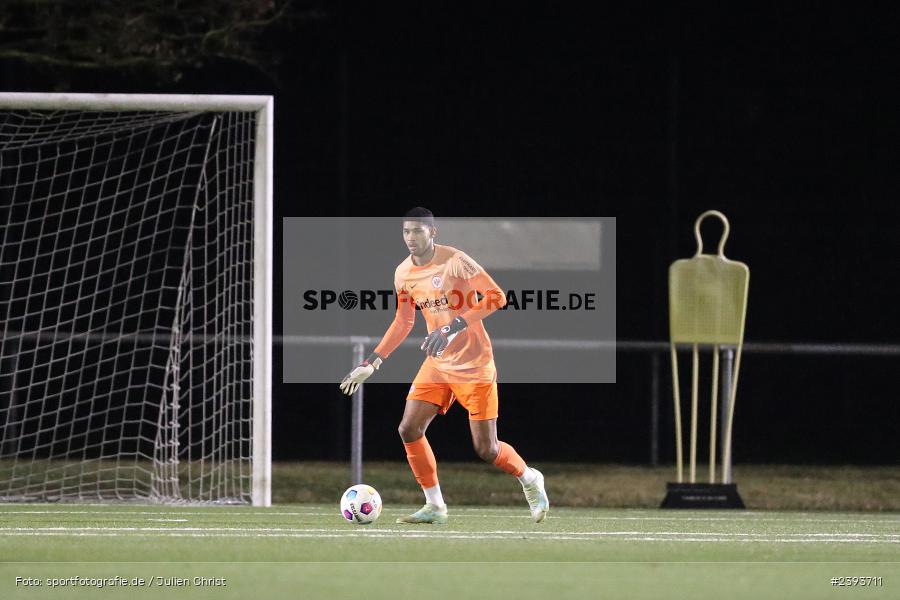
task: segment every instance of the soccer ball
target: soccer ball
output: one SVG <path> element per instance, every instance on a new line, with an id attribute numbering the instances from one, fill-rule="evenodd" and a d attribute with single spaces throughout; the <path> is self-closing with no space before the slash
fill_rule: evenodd
<path id="1" fill-rule="evenodd" d="M 378 519 L 382 509 L 382 502 L 379 494 L 373 487 L 363 484 L 358 484 L 347 489 L 341 497 L 341 513 L 346 520 L 355 524 L 366 525 L 373 523 Z"/>

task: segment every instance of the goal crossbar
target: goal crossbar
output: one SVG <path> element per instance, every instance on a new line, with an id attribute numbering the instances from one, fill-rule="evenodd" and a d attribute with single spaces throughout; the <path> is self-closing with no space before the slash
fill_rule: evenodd
<path id="1" fill-rule="evenodd" d="M 273 97 L 260 95 L 123 94 L 4 92 L 0 92 L 0 109 L 61 110 L 104 111 L 176 111 L 203 110 L 230 111 L 265 111 L 270 119 L 273 106 Z"/>

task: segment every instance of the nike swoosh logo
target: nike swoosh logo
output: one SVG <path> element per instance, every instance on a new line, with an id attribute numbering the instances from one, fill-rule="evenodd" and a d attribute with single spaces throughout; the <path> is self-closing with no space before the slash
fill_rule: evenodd
<path id="1" fill-rule="evenodd" d="M 411 289 L 417 286 L 419 284 L 417 283 L 413 284 L 409 284 L 409 288 Z"/>

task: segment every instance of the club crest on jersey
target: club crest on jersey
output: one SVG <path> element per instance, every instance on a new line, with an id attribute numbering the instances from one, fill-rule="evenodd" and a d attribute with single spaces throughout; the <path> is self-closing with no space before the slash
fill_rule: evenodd
<path id="1" fill-rule="evenodd" d="M 436 288 L 441 288 L 443 284 L 443 279 L 439 276 L 434 276 L 431 281 L 433 287 Z"/>

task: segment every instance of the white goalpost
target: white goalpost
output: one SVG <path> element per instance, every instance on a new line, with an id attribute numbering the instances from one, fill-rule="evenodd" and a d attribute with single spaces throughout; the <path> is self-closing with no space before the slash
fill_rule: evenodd
<path id="1" fill-rule="evenodd" d="M 0 93 L 0 350 L 0 502 L 184 502 L 271 505 L 272 192 L 273 98 L 256 96 Z"/>

